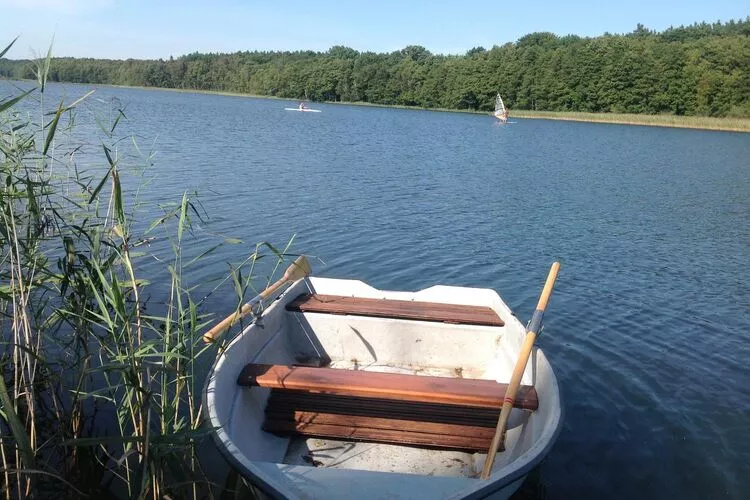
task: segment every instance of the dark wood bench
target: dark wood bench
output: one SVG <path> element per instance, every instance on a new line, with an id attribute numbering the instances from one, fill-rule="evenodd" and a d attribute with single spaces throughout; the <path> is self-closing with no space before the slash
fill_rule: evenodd
<path id="1" fill-rule="evenodd" d="M 493 436 L 507 386 L 490 380 L 437 377 L 338 369 L 274 365 L 248 364 L 237 379 L 241 386 L 272 388 L 265 411 L 264 431 L 282 435 L 298 435 L 412 445 L 472 451 L 487 451 Z M 517 395 L 515 407 L 534 410 L 538 407 L 536 390 L 530 386 L 521 386 Z"/>
<path id="2" fill-rule="evenodd" d="M 504 326 L 503 320 L 490 307 L 387 299 L 376 299 L 345 296 L 314 294 L 303 294 L 287 305 L 286 309 L 290 311 L 380 317 L 473 325 L 492 326 Z"/>

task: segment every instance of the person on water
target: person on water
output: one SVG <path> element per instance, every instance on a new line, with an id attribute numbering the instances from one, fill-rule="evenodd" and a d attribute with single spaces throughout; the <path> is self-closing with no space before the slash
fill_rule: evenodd
<path id="1" fill-rule="evenodd" d="M 300 101 L 299 106 L 299 110 L 304 110 L 305 108 L 305 106 L 304 102 Z"/>

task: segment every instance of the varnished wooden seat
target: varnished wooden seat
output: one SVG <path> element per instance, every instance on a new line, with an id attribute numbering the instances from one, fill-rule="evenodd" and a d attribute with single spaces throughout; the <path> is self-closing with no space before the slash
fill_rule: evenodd
<path id="1" fill-rule="evenodd" d="M 380 317 L 473 325 L 492 326 L 504 326 L 503 320 L 490 307 L 385 299 L 378 299 L 331 295 L 313 294 L 303 294 L 287 305 L 285 309 L 292 311 Z"/>
<path id="2" fill-rule="evenodd" d="M 424 376 L 325 368 L 248 364 L 238 378 L 239 385 L 272 388 L 266 408 L 265 431 L 283 435 L 299 435 L 478 451 L 486 451 L 493 436 L 507 386 L 488 380 Z M 521 386 L 517 395 L 515 407 L 534 410 L 539 406 L 534 387 Z"/>
<path id="3" fill-rule="evenodd" d="M 502 406 L 507 385 L 490 380 L 427 376 L 315 367 L 256 364 L 247 364 L 238 378 L 238 384 L 246 386 L 258 386 L 278 389 L 293 390 L 344 396 L 365 397 L 406 401 L 498 408 Z M 536 392 L 533 386 L 521 386 L 515 399 L 515 407 L 536 410 L 538 405 Z"/>

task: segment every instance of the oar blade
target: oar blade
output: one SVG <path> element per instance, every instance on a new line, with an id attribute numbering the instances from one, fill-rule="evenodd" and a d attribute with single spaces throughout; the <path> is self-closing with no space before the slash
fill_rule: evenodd
<path id="1" fill-rule="evenodd" d="M 287 270 L 285 274 L 286 280 L 293 280 L 295 281 L 310 275 L 312 271 L 312 268 L 306 256 L 302 255 L 297 258 Z"/>

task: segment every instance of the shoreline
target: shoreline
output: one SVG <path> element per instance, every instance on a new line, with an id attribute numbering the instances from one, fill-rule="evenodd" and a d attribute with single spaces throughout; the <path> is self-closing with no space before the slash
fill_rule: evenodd
<path id="1" fill-rule="evenodd" d="M 519 110 L 511 110 L 511 118 L 532 119 L 546 119 L 550 120 L 644 126 L 750 133 L 750 118 L 737 118 L 727 117 L 721 118 L 697 116 L 655 115 L 612 113 L 566 112 Z M 107 84 L 97 84 L 70 82 L 49 82 L 64 84 L 81 85 L 91 87 L 103 87 L 162 91 L 226 96 L 276 100 L 298 101 L 298 99 L 283 97 L 262 95 L 225 91 L 138 86 Z M 379 104 L 366 102 L 331 101 L 309 101 L 335 105 L 345 105 L 442 112 L 490 115 L 489 111 L 483 111 L 439 108 L 428 108 L 417 106 Z"/>
<path id="2" fill-rule="evenodd" d="M 579 122 L 661 127 L 734 132 L 750 132 L 750 118 L 723 118 L 696 116 L 659 115 L 647 115 L 615 113 L 561 112 L 547 111 L 516 110 L 510 112 L 509 118 L 532 119 L 542 119 L 562 121 L 574 121 Z M 377 104 L 362 102 L 332 102 L 326 101 L 325 104 L 333 104 L 418 110 L 486 115 L 491 116 L 490 112 L 481 111 L 439 108 L 427 108 L 415 106 Z M 262 98 L 265 96 L 256 96 Z"/>
<path id="3" fill-rule="evenodd" d="M 692 129 L 746 133 L 750 132 L 750 118 L 723 118 L 696 116 L 659 115 L 650 115 L 607 113 L 561 112 L 519 110 L 511 113 L 511 117 L 530 119 L 546 119 L 550 120 L 629 125 Z"/>

